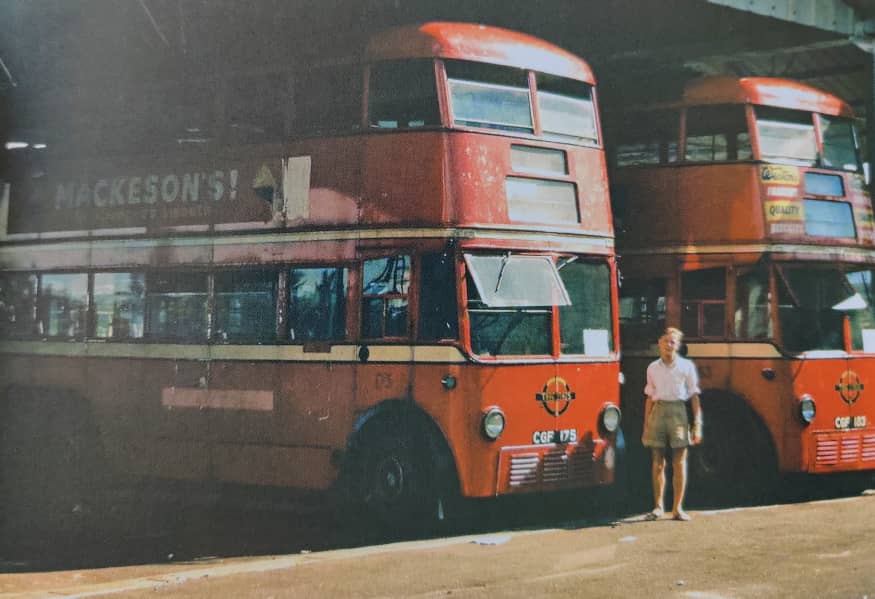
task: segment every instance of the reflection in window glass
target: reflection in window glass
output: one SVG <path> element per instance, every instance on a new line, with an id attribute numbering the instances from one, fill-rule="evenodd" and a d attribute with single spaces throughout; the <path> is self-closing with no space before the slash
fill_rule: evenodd
<path id="1" fill-rule="evenodd" d="M 446 66 L 454 122 L 459 125 L 493 128 L 504 130 L 533 133 L 533 121 L 527 73 L 523 70 L 484 64 L 458 61 L 447 61 Z"/>
<path id="2" fill-rule="evenodd" d="M 805 229 L 807 235 L 834 238 L 854 238 L 856 234 L 852 209 L 850 203 L 823 200 L 805 199 L 803 203 L 804 207 Z"/>
<path id="3" fill-rule="evenodd" d="M 853 124 L 850 119 L 819 115 L 822 135 L 823 157 L 823 166 L 841 169 L 856 172 L 860 169 Z"/>
<path id="4" fill-rule="evenodd" d="M 408 336 L 407 297 L 410 279 L 410 256 L 402 255 L 365 260 L 363 270 L 363 303 L 361 333 L 364 338 L 397 337 Z"/>
<path id="5" fill-rule="evenodd" d="M 620 322 L 624 346 L 631 347 L 647 347 L 660 336 L 665 327 L 666 297 L 664 279 L 644 280 L 624 279 L 620 288 Z"/>
<path id="6" fill-rule="evenodd" d="M 145 275 L 141 273 L 96 273 L 94 277 L 95 336 L 99 338 L 119 339 L 143 338 L 144 330 L 145 302 Z"/>
<path id="7" fill-rule="evenodd" d="M 478 288 L 470 274 L 466 277 L 471 346 L 473 353 L 482 356 L 503 356 L 550 355 L 552 346 L 551 323 L 552 309 L 548 307 L 509 307 L 501 308 L 491 307 L 484 302 L 479 293 Z"/>
<path id="8" fill-rule="evenodd" d="M 567 290 L 571 301 L 571 305 L 561 306 L 559 312 L 561 336 L 561 352 L 567 354 L 585 354 L 593 356 L 608 355 L 613 349 L 611 314 L 611 291 L 609 267 L 605 264 L 597 264 L 575 261 L 560 266 L 559 273 Z"/>
<path id="9" fill-rule="evenodd" d="M 873 270 L 862 270 L 860 271 L 847 273 L 847 278 L 854 290 L 856 295 L 848 302 L 843 312 L 850 317 L 852 336 L 852 349 L 859 351 L 864 351 L 868 353 L 875 353 L 875 289 L 873 289 Z"/>
<path id="10" fill-rule="evenodd" d="M 611 128 L 618 133 L 617 145 L 612 153 L 616 166 L 620 167 L 643 164 L 672 163 L 678 161 L 679 112 L 675 110 L 669 111 L 660 110 L 643 112 L 623 112 L 621 118 L 616 118 Z"/>
<path id="11" fill-rule="evenodd" d="M 573 183 L 539 179 L 507 176 L 505 188 L 507 201 L 508 217 L 511 221 L 564 224 L 572 224 L 580 222 L 576 187 Z"/>
<path id="12" fill-rule="evenodd" d="M 28 337 L 36 334 L 37 314 L 37 276 L 32 274 L 7 274 L 0 277 L 0 338 Z"/>
<path id="13" fill-rule="evenodd" d="M 759 159 L 768 160 L 782 160 L 800 164 L 814 166 L 817 155 L 817 150 L 813 120 L 811 113 L 798 111 L 759 106 L 755 108 L 761 155 Z"/>
<path id="14" fill-rule="evenodd" d="M 736 282 L 736 293 L 734 323 L 734 333 L 736 337 L 741 338 L 760 339 L 772 337 L 772 325 L 770 317 L 769 282 L 768 273 L 761 269 L 739 275 Z"/>
<path id="15" fill-rule="evenodd" d="M 501 255 L 486 255 L 468 254 L 464 256 L 470 275 L 478 290 L 478 297 L 488 307 L 569 305 L 570 300 L 551 257 L 513 254 L 509 253 Z"/>
<path id="16" fill-rule="evenodd" d="M 796 351 L 842 349 L 843 314 L 857 304 L 856 291 L 841 271 L 833 268 L 800 268 L 782 267 L 777 271 L 781 274 L 778 294 L 780 327 L 783 343 L 787 350 Z"/>
<path id="17" fill-rule="evenodd" d="M 150 273 L 147 277 L 147 286 L 146 303 L 147 313 L 146 332 L 149 337 L 180 341 L 205 339 L 207 328 L 207 278 L 206 273 L 178 272 L 169 273 Z"/>
<path id="18" fill-rule="evenodd" d="M 60 337 L 71 338 L 84 336 L 86 328 L 88 305 L 88 274 L 62 274 L 42 275 L 40 293 L 40 328 L 43 334 L 50 337 Z"/>
<path id="19" fill-rule="evenodd" d="M 276 303 L 277 273 L 270 271 L 232 271 L 216 273 L 214 277 L 215 301 L 215 320 L 213 330 L 213 338 L 221 342 L 269 342 L 276 339 Z"/>
<path id="20" fill-rule="evenodd" d="M 334 340 L 344 339 L 347 335 L 346 320 L 347 311 L 346 307 L 348 287 L 348 270 L 343 268 L 296 268 L 290 270 L 288 283 L 289 291 L 289 342 L 300 343 L 307 341 Z"/>
<path id="21" fill-rule="evenodd" d="M 590 143 L 597 143 L 597 134 L 595 110 L 590 86 L 584 82 L 543 74 L 537 74 L 537 94 L 541 126 L 545 136 L 566 139 L 584 140 Z"/>
<path id="22" fill-rule="evenodd" d="M 685 157 L 686 161 L 706 162 L 749 159 L 752 154 L 744 109 L 742 105 L 724 105 L 688 108 L 686 119 L 686 142 Z"/>

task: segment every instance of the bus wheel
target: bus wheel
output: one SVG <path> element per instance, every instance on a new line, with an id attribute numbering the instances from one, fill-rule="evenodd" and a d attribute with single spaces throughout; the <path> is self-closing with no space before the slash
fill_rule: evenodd
<path id="1" fill-rule="evenodd" d="M 691 448 L 688 457 L 688 467 L 690 474 L 688 495 L 690 502 L 723 505 L 759 503 L 775 499 L 779 480 L 775 453 L 766 430 L 747 406 L 740 407 L 737 402 L 727 398 L 709 402 L 703 401 L 702 407 L 706 422 L 702 444 Z"/>
<path id="2" fill-rule="evenodd" d="M 431 509 L 437 500 L 430 492 L 433 467 L 428 456 L 410 437 L 391 433 L 386 435 L 373 436 L 364 444 L 361 460 L 359 498 L 367 514 L 380 528 L 403 532 L 415 532 L 425 528 L 438 511 Z"/>

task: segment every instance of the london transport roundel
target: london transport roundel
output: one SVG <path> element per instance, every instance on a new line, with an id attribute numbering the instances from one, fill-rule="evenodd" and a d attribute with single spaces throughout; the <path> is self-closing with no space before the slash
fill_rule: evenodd
<path id="1" fill-rule="evenodd" d="M 570 402 L 574 400 L 577 395 L 570 388 L 567 382 L 562 377 L 551 377 L 543 387 L 542 391 L 535 394 L 535 399 L 543 404 L 543 406 L 548 413 L 555 416 L 561 415 L 568 409 Z"/>

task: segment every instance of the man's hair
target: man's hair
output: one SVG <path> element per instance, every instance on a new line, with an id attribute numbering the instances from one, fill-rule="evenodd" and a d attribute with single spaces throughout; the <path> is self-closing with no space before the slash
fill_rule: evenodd
<path id="1" fill-rule="evenodd" d="M 664 332 L 662 336 L 677 336 L 679 341 L 683 341 L 684 333 L 679 328 L 673 327 L 667 327 Z"/>

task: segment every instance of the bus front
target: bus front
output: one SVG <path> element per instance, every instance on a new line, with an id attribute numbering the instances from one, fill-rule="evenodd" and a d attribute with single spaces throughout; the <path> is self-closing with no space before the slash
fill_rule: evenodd
<path id="1" fill-rule="evenodd" d="M 429 182 L 437 194 L 410 198 L 403 182 L 376 181 L 387 207 L 369 213 L 400 221 L 399 213 L 415 203 L 418 220 L 429 216 L 446 228 L 455 262 L 459 328 L 450 340 L 464 356 L 462 363 L 438 370 L 444 393 L 436 396 L 424 381 L 415 398 L 443 430 L 455 459 L 462 495 L 477 497 L 584 487 L 612 483 L 619 418 L 619 377 L 613 232 L 592 72 L 584 61 L 543 41 L 522 34 L 470 24 L 430 23 L 423 27 L 398 29 L 370 43 L 369 115 L 372 128 L 386 134 L 371 136 L 369 150 L 383 156 L 404 155 L 404 162 L 428 164 L 428 156 L 442 155 L 441 168 Z M 420 303 L 445 288 L 444 279 L 436 278 L 432 289 L 425 282 Z"/>
<path id="2" fill-rule="evenodd" d="M 621 292 L 627 306 L 625 344 L 647 346 L 636 334 L 656 334 L 645 323 L 673 323 L 685 330 L 690 356 L 696 360 L 702 380 L 707 440 L 690 462 L 694 473 L 720 486 L 728 478 L 769 483 L 777 471 L 819 473 L 875 470 L 875 402 L 869 389 L 875 381 L 875 352 L 872 271 L 875 261 L 872 206 L 864 180 L 853 116 L 846 102 L 817 89 L 791 81 L 765 78 L 705 78 L 688 84 L 680 101 L 636 113 L 616 153 L 619 205 L 627 201 L 620 247 L 625 260 L 621 265 L 627 289 Z M 636 362 L 626 373 L 645 366 Z"/>

